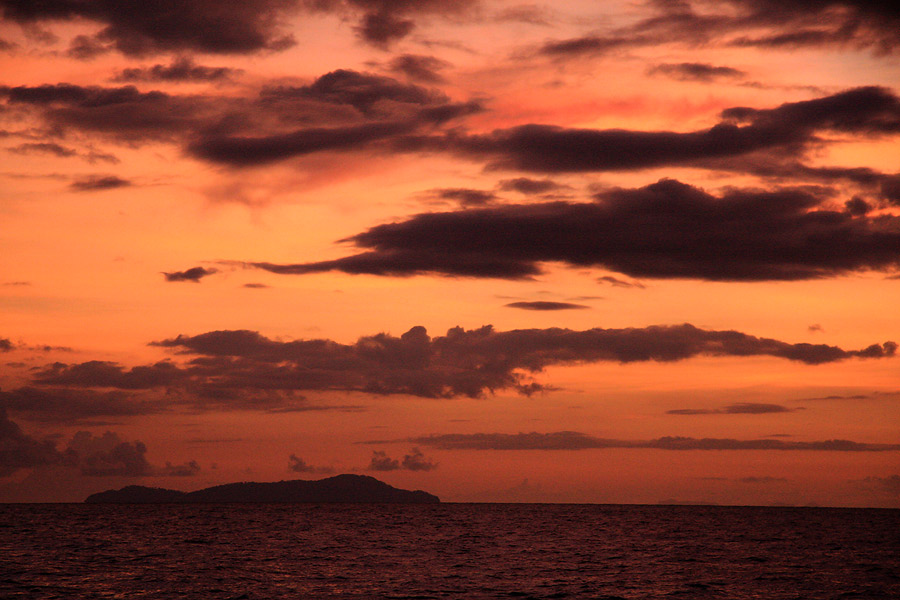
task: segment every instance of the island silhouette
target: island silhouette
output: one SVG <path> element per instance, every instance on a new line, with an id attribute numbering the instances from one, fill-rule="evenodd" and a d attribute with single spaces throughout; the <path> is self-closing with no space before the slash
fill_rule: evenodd
<path id="1" fill-rule="evenodd" d="M 220 485 L 189 492 L 132 485 L 116 490 L 109 490 L 93 494 L 86 498 L 85 503 L 115 503 L 119 504 L 140 503 L 439 503 L 440 499 L 436 496 L 420 490 L 412 491 L 396 488 L 370 476 L 343 474 L 320 480 L 294 480 L 274 482 L 241 482 Z"/>

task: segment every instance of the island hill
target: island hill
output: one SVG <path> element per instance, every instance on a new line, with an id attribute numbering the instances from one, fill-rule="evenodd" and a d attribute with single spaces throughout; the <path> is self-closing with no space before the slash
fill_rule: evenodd
<path id="1" fill-rule="evenodd" d="M 248 482 L 226 484 L 189 492 L 139 486 L 128 486 L 118 490 L 110 490 L 90 495 L 84 502 L 88 503 L 115 503 L 119 504 L 138 503 L 440 503 L 438 497 L 423 491 L 411 491 L 395 488 L 372 477 L 360 475 L 344 474 L 316 481 L 296 480 L 266 483 Z"/>

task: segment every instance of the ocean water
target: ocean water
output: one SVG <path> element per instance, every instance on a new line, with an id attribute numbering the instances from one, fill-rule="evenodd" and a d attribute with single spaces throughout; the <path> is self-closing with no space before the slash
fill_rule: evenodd
<path id="1" fill-rule="evenodd" d="M 7 505 L 0 505 L 0 598 L 131 599 L 303 599 L 340 598 L 441 599 L 583 598 L 636 600 L 649 598 L 764 600 L 900 599 L 900 510 L 734 507 L 495 504 L 386 505 L 244 504 L 198 505 Z"/>

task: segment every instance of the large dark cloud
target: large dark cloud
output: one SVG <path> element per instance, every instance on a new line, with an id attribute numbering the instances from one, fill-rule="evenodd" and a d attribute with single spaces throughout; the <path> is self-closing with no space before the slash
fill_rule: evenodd
<path id="1" fill-rule="evenodd" d="M 81 86 L 64 83 L 35 86 L 0 86 L 0 97 L 5 98 L 8 109 L 32 113 L 44 122 L 47 140 L 22 147 L 19 151 L 67 152 L 54 139 L 74 131 L 132 145 L 154 141 L 182 143 L 190 154 L 214 162 L 238 166 L 267 163 L 315 152 L 334 150 L 361 149 L 376 141 L 412 135 L 435 134 L 445 123 L 482 110 L 476 102 L 453 102 L 439 91 L 381 76 L 347 70 L 338 70 L 323 75 L 306 86 L 263 85 L 256 96 L 177 95 L 158 91 L 141 91 L 131 85 L 119 87 Z"/>
<path id="2" fill-rule="evenodd" d="M 889 54 L 900 45 L 900 8 L 895 2 L 862 0 L 793 0 L 786 2 L 775 0 L 728 0 L 731 4 L 743 12 L 735 17 L 734 28 L 754 26 L 764 29 L 757 34 L 741 35 L 731 42 L 737 45 L 771 47 L 830 46 L 834 45 L 862 47 L 872 47 L 876 53 Z"/>
<path id="3" fill-rule="evenodd" d="M 78 431 L 68 443 L 65 449 L 60 451 L 52 440 L 38 440 L 24 433 L 18 425 L 8 419 L 4 409 L 0 405 L 0 477 L 9 475 L 21 469 L 54 466 L 64 466 L 76 468 L 85 476 L 113 476 L 136 477 L 159 476 L 192 476 L 201 470 L 195 460 L 181 465 L 168 463 L 163 467 L 154 467 L 146 458 L 147 446 L 139 441 L 130 442 L 120 438 L 117 434 L 108 431 L 102 435 L 96 436 L 86 431 Z"/>
<path id="4" fill-rule="evenodd" d="M 744 440 L 720 438 L 663 437 L 650 440 L 626 440 L 601 438 L 574 431 L 564 431 L 549 433 L 521 433 L 515 434 L 493 433 L 458 434 L 440 434 L 413 438 L 407 441 L 446 450 L 574 450 L 619 448 L 634 449 L 687 450 L 765 450 L 867 452 L 900 451 L 900 444 L 872 444 L 838 439 L 808 442 L 762 439 Z"/>
<path id="5" fill-rule="evenodd" d="M 61 83 L 54 85 L 0 87 L 0 95 L 5 96 L 8 106 L 30 108 L 39 113 L 52 132 L 63 133 L 70 129 L 97 134 L 131 143 L 164 140 L 172 141 L 206 124 L 210 124 L 218 109 L 200 97 L 175 96 L 159 91 L 140 92 L 135 86 L 112 87 L 84 86 Z"/>
<path id="6" fill-rule="evenodd" d="M 92 387 L 116 387 L 112 385 L 106 385 L 107 381 L 95 377 L 87 378 L 79 378 L 88 369 L 81 365 L 73 365 L 70 373 L 66 373 L 67 384 L 63 386 L 43 387 L 28 386 L 8 391 L 0 391 L 0 404 L 10 411 L 34 421 L 55 422 L 76 422 L 100 418 L 136 416 L 160 412 L 170 403 L 160 399 L 139 398 L 116 389 L 99 391 L 94 389 L 85 389 Z M 134 389 L 133 384 L 122 380 L 121 373 L 116 381 L 127 385 L 122 389 Z"/>
<path id="7" fill-rule="evenodd" d="M 19 425 L 9 420 L 3 407 L 0 405 L 0 477 L 9 475 L 20 469 L 60 464 L 66 461 L 67 457 L 58 451 L 54 443 L 49 440 L 38 440 L 24 433 Z"/>
<path id="8" fill-rule="evenodd" d="M 362 337 L 351 345 L 324 339 L 276 341 L 249 330 L 217 331 L 159 341 L 152 345 L 172 349 L 180 360 L 128 367 L 112 362 L 54 363 L 32 372 L 30 385 L 0 393 L 0 407 L 34 421 L 81 423 L 102 418 L 123 418 L 174 411 L 251 410 L 274 412 L 325 410 L 358 411 L 359 405 L 313 405 L 299 393 L 317 391 L 342 391 L 384 395 L 408 395 L 433 398 L 480 397 L 505 389 L 528 395 L 550 388 L 534 380 L 534 375 L 549 367 L 605 362 L 679 361 L 701 356 L 769 356 L 815 365 L 854 358 L 883 358 L 895 355 L 896 344 L 889 342 L 854 351 L 824 344 L 789 343 L 733 331 L 702 330 L 687 324 L 623 329 L 541 329 L 497 331 L 488 326 L 472 330 L 453 328 L 444 336 L 430 337 L 423 327 L 415 327 L 398 337 L 384 333 Z M 737 405 L 727 412 L 760 412 L 759 405 Z"/>
<path id="9" fill-rule="evenodd" d="M 444 336 L 431 338 L 423 327 L 414 327 L 400 337 L 383 334 L 363 337 L 350 346 L 327 340 L 275 341 L 250 331 L 218 331 L 192 336 L 183 336 L 155 343 L 196 357 L 180 368 L 180 377 L 187 377 L 195 387 L 212 386 L 225 389 L 344 390 L 384 394 L 407 394 L 428 397 L 480 396 L 488 391 L 514 389 L 526 394 L 542 389 L 526 375 L 553 365 L 566 365 L 605 361 L 626 362 L 682 360 L 701 355 L 722 356 L 773 356 L 810 364 L 820 364 L 854 357 L 869 358 L 892 356 L 896 346 L 890 342 L 860 350 L 848 350 L 821 344 L 793 344 L 732 331 L 709 331 L 686 325 L 625 329 L 595 329 L 580 331 L 561 329 L 496 331 L 489 326 L 473 330 L 453 328 Z M 80 364 L 37 375 L 40 383 L 60 385 L 133 386 L 132 370 L 112 369 L 103 377 L 79 378 Z M 148 381 L 146 385 L 164 385 Z"/>
<path id="10" fill-rule="evenodd" d="M 878 87 L 863 87 L 816 99 L 783 104 L 773 109 L 735 107 L 723 111 L 721 122 L 709 129 L 690 132 L 576 129 L 547 125 L 529 124 L 478 135 L 449 134 L 443 138 L 413 139 L 408 142 L 410 148 L 442 149 L 478 159 L 488 159 L 493 167 L 535 172 L 574 172 L 635 170 L 663 166 L 704 166 L 709 161 L 738 157 L 762 151 L 781 153 L 785 157 L 801 157 L 813 143 L 822 143 L 817 134 L 827 132 L 850 133 L 861 135 L 895 135 L 900 133 L 900 99 L 889 89 Z"/>
<path id="11" fill-rule="evenodd" d="M 319 106 L 319 114 L 329 110 L 335 114 L 342 110 L 346 120 L 329 127 L 309 126 L 268 135 L 203 134 L 189 145 L 189 151 L 196 156 L 210 161 L 236 166 L 265 164 L 317 152 L 339 150 L 358 150 L 376 142 L 432 131 L 447 122 L 480 111 L 482 106 L 474 102 L 454 103 L 438 91 L 412 84 L 402 83 L 392 78 L 347 70 L 337 70 L 321 76 L 309 85 L 300 87 L 280 86 L 262 89 L 259 107 L 284 111 L 295 111 L 297 106 Z"/>
<path id="12" fill-rule="evenodd" d="M 285 19 L 300 8 L 301 0 L 243 0 L 239 2 L 222 2 L 218 0 L 147 0 L 124 3 L 114 0 L 0 0 L 0 8 L 5 19 L 25 25 L 55 21 L 71 21 L 83 19 L 101 24 L 104 28 L 88 40 L 98 47 L 109 46 L 131 56 L 177 51 L 197 51 L 213 53 L 249 53 L 267 49 L 278 50 L 294 45 L 293 39 L 284 33 Z"/>
<path id="13" fill-rule="evenodd" d="M 630 25 L 605 32 L 546 42 L 538 50 L 539 54 L 556 58 L 604 55 L 618 50 L 671 43 L 700 47 L 732 46 L 793 49 L 800 47 L 847 47 L 857 49 L 871 48 L 877 55 L 891 54 L 900 44 L 900 13 L 895 2 L 859 0 L 729 0 L 713 3 L 701 0 L 683 1 L 654 0 L 647 3 L 655 13 Z"/>
<path id="14" fill-rule="evenodd" d="M 692 278 L 719 281 L 797 280 L 830 277 L 863 270 L 893 270 L 900 267 L 900 218 L 889 214 L 871 215 L 822 208 L 825 200 L 808 191 L 790 189 L 769 191 L 731 189 L 718 197 L 671 179 L 636 189 L 616 189 L 599 193 L 593 203 L 551 202 L 421 214 L 400 222 L 378 226 L 346 239 L 366 251 L 335 260 L 301 264 L 250 263 L 246 265 L 280 274 L 304 274 L 337 270 L 349 273 L 403 276 L 425 273 L 458 276 L 522 279 L 540 274 L 542 262 L 558 262 L 575 267 L 599 267 L 638 278 Z"/>

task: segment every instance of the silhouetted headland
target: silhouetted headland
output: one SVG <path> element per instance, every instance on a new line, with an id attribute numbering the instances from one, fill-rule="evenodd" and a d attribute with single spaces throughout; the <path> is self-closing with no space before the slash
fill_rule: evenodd
<path id="1" fill-rule="evenodd" d="M 372 477 L 360 475 L 344 474 L 316 481 L 296 480 L 267 483 L 245 482 L 220 485 L 191 492 L 185 492 L 140 486 L 129 486 L 116 490 L 110 490 L 90 495 L 84 502 L 91 503 L 258 503 L 266 502 L 277 503 L 440 503 L 438 497 L 423 491 L 412 491 L 395 488 Z"/>

